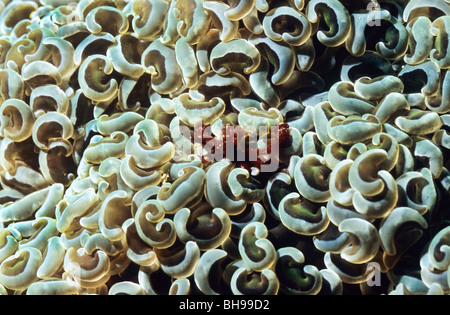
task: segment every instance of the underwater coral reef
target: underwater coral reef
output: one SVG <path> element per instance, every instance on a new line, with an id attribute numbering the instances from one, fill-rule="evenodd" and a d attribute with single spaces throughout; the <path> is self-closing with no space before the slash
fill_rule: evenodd
<path id="1" fill-rule="evenodd" d="M 449 294 L 450 290 L 450 0 L 112 0 L 0 0 L 0 294 L 57 294 L 270 295 Z"/>

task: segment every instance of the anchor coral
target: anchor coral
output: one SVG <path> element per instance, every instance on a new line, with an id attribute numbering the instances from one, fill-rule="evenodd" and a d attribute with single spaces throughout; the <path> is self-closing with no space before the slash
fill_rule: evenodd
<path id="1" fill-rule="evenodd" d="M 450 48 L 450 3 L 446 0 L 420 1 L 270 0 L 4 0 L 0 2 L 0 294 L 297 294 L 450 294 L 450 214 L 446 201 L 450 199 Z"/>

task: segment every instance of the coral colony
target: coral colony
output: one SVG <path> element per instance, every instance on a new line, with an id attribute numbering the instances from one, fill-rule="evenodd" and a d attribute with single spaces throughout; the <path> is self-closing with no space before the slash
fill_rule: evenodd
<path id="1" fill-rule="evenodd" d="M 450 294 L 450 7 L 449 0 L 222 0 L 1 0 L 0 9 L 0 294 L 96 294 L 247 295 Z"/>

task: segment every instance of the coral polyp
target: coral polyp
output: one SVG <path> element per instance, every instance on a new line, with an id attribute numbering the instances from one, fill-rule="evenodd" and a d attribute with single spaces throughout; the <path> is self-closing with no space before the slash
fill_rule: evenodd
<path id="1" fill-rule="evenodd" d="M 0 5 L 0 294 L 98 294 L 243 295 L 450 294 L 450 170 L 450 1 L 325 0 L 1 0 Z"/>

